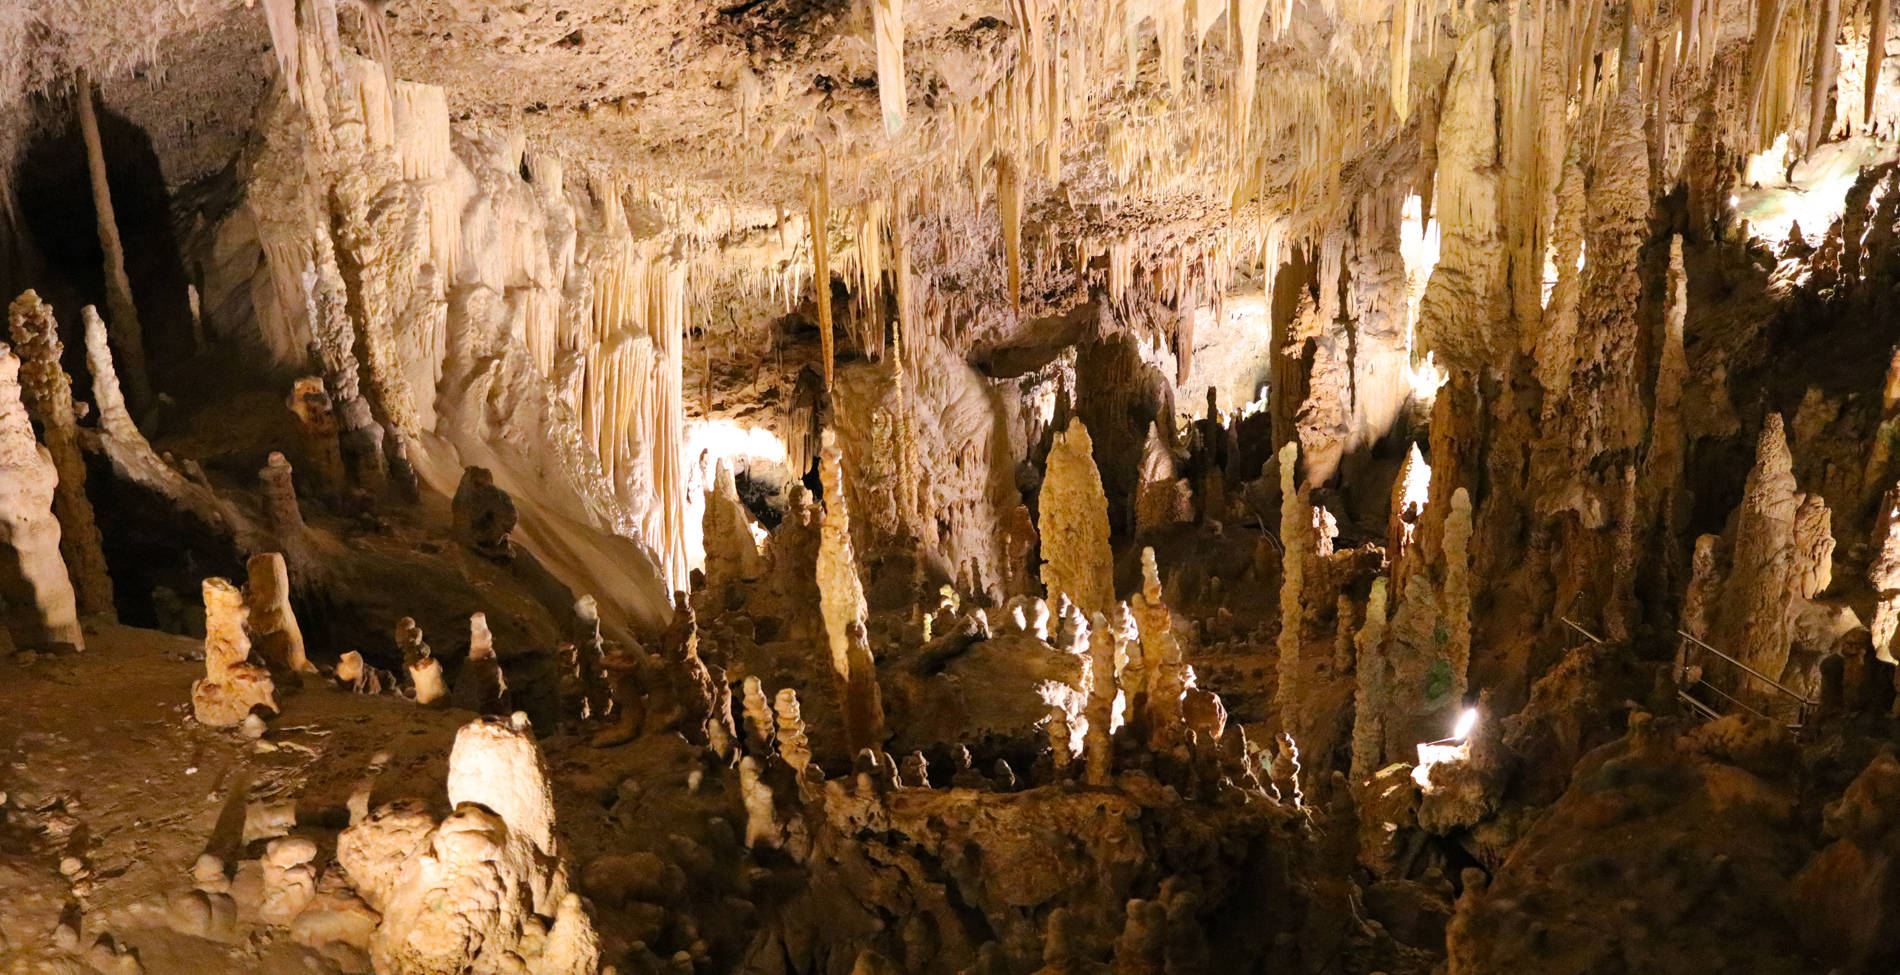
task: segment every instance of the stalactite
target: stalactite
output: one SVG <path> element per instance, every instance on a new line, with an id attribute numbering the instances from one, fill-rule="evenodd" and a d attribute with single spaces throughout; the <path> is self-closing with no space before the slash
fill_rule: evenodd
<path id="1" fill-rule="evenodd" d="M 1280 537 L 1283 554 L 1280 593 L 1280 631 L 1277 642 L 1278 654 L 1275 700 L 1280 717 L 1281 730 L 1299 740 L 1307 729 L 1301 711 L 1305 703 L 1306 662 L 1302 651 L 1304 614 L 1303 593 L 1305 563 L 1310 551 L 1311 513 L 1305 492 L 1299 488 L 1295 473 L 1299 458 L 1298 443 L 1288 442 L 1277 452 L 1281 494 Z"/>
<path id="2" fill-rule="evenodd" d="M 1364 782 L 1378 769 L 1383 759 L 1383 717 L 1389 704 L 1388 667 L 1385 657 L 1385 639 L 1388 579 L 1379 576 L 1372 581 L 1367 603 L 1365 620 L 1354 641 L 1355 660 L 1355 706 L 1350 769 L 1353 782 Z"/>
<path id="3" fill-rule="evenodd" d="M 827 395 L 833 389 L 834 347 L 829 249 L 830 179 L 828 156 L 821 147 L 819 173 L 810 195 L 810 222 L 813 272 L 812 282 L 816 303 L 821 346 L 822 371 Z"/>
<path id="4" fill-rule="evenodd" d="M 51 308 L 30 289 L 14 301 L 9 310 L 10 333 L 20 357 L 20 380 L 33 416 L 39 421 L 45 446 L 59 474 L 52 508 L 60 523 L 60 548 L 68 566 L 81 614 L 117 622 L 113 589 L 91 503 L 86 494 L 86 465 L 79 444 L 70 380 L 61 366 L 63 348 Z"/>
<path id="5" fill-rule="evenodd" d="M 1878 95 L 1881 70 L 1886 53 L 1887 35 L 1891 10 L 1888 0 L 1871 0 L 1872 13 L 1863 83 L 1863 125 L 1872 128 L 1874 109 Z"/>
<path id="6" fill-rule="evenodd" d="M 883 123 L 887 134 L 895 136 L 903 129 L 907 110 L 906 85 L 904 59 L 904 0 L 873 0 L 872 8 L 878 68 L 877 75 Z"/>
<path id="7" fill-rule="evenodd" d="M 1021 302 L 1022 272 L 1022 225 L 1023 189 L 1021 177 L 1013 160 L 1007 155 L 998 155 L 996 161 L 996 193 L 999 211 L 999 222 L 1002 228 L 1005 266 L 1008 294 L 1012 307 L 1019 307 Z"/>
<path id="8" fill-rule="evenodd" d="M 1416 17 L 1415 0 L 1402 0 L 1393 7 L 1389 51 L 1389 97 L 1398 122 L 1404 123 L 1409 116 L 1409 95 L 1413 24 Z"/>
<path id="9" fill-rule="evenodd" d="M 1420 345 L 1437 353 L 1440 361 L 1452 368 L 1476 369 L 1496 358 L 1495 326 L 1504 307 L 1507 251 L 1500 233 L 1503 223 L 1498 170 L 1497 101 L 1493 69 L 1495 43 L 1493 30 L 1480 29 L 1461 47 L 1447 92 L 1438 135 L 1437 209 L 1441 235 L 1441 255 L 1419 306 L 1417 333 Z"/>
<path id="10" fill-rule="evenodd" d="M 1107 502 L 1088 429 L 1079 417 L 1074 417 L 1066 430 L 1056 433 L 1047 460 L 1039 500 L 1039 533 L 1043 563 L 1042 578 L 1050 600 L 1066 595 L 1081 612 L 1091 615 L 1105 612 L 1114 604 L 1113 557 L 1109 542 Z"/>
<path id="11" fill-rule="evenodd" d="M 1836 40 L 1840 24 L 1840 0 L 1820 0 L 1818 11 L 1818 26 L 1814 37 L 1813 74 L 1810 91 L 1808 124 L 1805 151 L 1811 155 L 1822 143 L 1829 133 L 1829 96 L 1837 81 L 1839 62 Z"/>
<path id="12" fill-rule="evenodd" d="M 105 287 L 113 341 L 116 346 L 126 395 L 134 411 L 147 408 L 151 401 L 141 327 L 126 270 L 125 256 L 115 214 L 94 102 L 98 91 L 83 66 L 77 72 L 76 81 L 80 126 L 86 147 L 97 230 L 103 255 Z"/>
<path id="13" fill-rule="evenodd" d="M 1544 322 L 1535 345 L 1536 377 L 1545 394 L 1544 420 L 1551 423 L 1568 390 L 1573 369 L 1582 273 L 1583 223 L 1586 207 L 1583 169 L 1574 145 L 1565 165 L 1557 196 L 1556 219 L 1553 229 L 1554 255 L 1557 278 L 1544 312 Z"/>

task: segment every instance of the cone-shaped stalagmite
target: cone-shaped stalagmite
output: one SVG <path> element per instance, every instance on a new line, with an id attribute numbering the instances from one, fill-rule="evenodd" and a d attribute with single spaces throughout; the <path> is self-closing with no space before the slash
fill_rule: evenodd
<path id="1" fill-rule="evenodd" d="M 1302 655 L 1304 566 L 1310 546 L 1311 516 L 1305 493 L 1298 489 L 1295 471 L 1299 456 L 1297 442 L 1289 441 L 1279 450 L 1278 459 L 1281 488 L 1280 534 L 1282 547 L 1282 574 L 1279 598 L 1280 612 L 1276 700 L 1282 730 L 1298 740 L 1306 730 L 1302 717 L 1306 663 Z"/>
<path id="2" fill-rule="evenodd" d="M 251 557 L 247 565 L 248 580 L 245 589 L 249 631 L 255 638 L 257 652 L 268 664 L 289 671 L 316 673 L 316 668 L 307 660 L 302 633 L 289 602 L 290 586 L 285 560 L 281 554 L 272 552 Z"/>
<path id="3" fill-rule="evenodd" d="M 832 431 L 826 429 L 822 438 L 820 470 L 825 492 L 825 509 L 821 526 L 816 568 L 821 616 L 824 622 L 833 670 L 841 681 L 848 680 L 850 642 L 846 630 L 853 622 L 862 622 L 868 613 L 853 551 L 840 448 Z"/>
<path id="4" fill-rule="evenodd" d="M 199 722 L 214 727 L 230 727 L 242 723 L 259 705 L 275 712 L 274 687 L 267 669 L 250 661 L 249 616 L 242 591 L 224 578 L 209 578 L 202 583 L 206 623 L 204 651 L 207 676 L 193 685 L 191 693 L 194 714 Z"/>
<path id="5" fill-rule="evenodd" d="M 79 446 L 70 381 L 60 364 L 63 347 L 52 311 L 33 291 L 24 292 L 10 307 L 9 326 L 20 360 L 20 382 L 34 417 L 39 420 L 46 446 L 60 476 L 53 507 L 61 526 L 61 550 L 67 562 L 81 613 L 116 620 L 113 592 L 92 507 L 85 490 L 86 466 Z"/>
<path id="6" fill-rule="evenodd" d="M 1383 759 L 1383 719 L 1389 698 L 1387 666 L 1384 656 L 1387 592 L 1387 578 L 1381 577 L 1373 580 L 1367 602 L 1365 621 L 1354 641 L 1356 664 L 1355 717 L 1352 744 L 1351 773 L 1353 781 L 1363 781 L 1378 769 Z"/>
<path id="7" fill-rule="evenodd" d="M 1042 579 L 1051 600 L 1064 595 L 1088 618 L 1108 611 L 1114 602 L 1113 567 L 1105 492 L 1092 452 L 1092 440 L 1082 419 L 1072 418 L 1067 429 L 1055 434 L 1039 496 L 1039 530 L 1043 568 Z"/>
<path id="8" fill-rule="evenodd" d="M 18 380 L 20 364 L 9 349 L 0 344 L 0 595 L 5 602 L 7 628 L 16 646 L 35 649 L 64 644 L 83 650 L 84 643 L 74 590 L 60 552 L 61 527 L 52 510 L 58 475 L 52 460 L 36 440 L 26 411 L 22 405 Z"/>

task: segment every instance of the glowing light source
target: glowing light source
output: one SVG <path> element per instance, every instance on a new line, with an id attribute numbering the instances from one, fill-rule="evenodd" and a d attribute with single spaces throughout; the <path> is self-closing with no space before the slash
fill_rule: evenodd
<path id="1" fill-rule="evenodd" d="M 1479 711 L 1473 707 L 1462 712 L 1455 726 L 1451 737 L 1437 742 L 1422 743 L 1417 746 L 1418 762 L 1411 774 L 1416 784 L 1425 792 L 1429 793 L 1434 790 L 1431 780 L 1431 769 L 1437 765 L 1468 760 L 1470 752 L 1469 736 L 1475 729 L 1479 719 Z"/>
<path id="2" fill-rule="evenodd" d="M 1423 403 L 1430 403 L 1435 397 L 1436 393 L 1448 379 L 1447 375 L 1435 365 L 1433 353 L 1428 351 L 1423 359 L 1417 367 L 1407 366 L 1407 375 L 1413 398 Z"/>
<path id="3" fill-rule="evenodd" d="M 1461 741 L 1466 739 L 1475 728 L 1479 719 L 1479 711 L 1475 708 L 1469 708 L 1462 713 L 1456 725 L 1452 736 L 1452 740 Z"/>

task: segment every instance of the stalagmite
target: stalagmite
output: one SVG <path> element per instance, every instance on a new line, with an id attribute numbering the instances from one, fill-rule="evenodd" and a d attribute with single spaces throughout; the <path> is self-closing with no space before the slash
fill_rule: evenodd
<path id="1" fill-rule="evenodd" d="M 877 75 L 883 123 L 887 134 L 895 136 L 903 129 L 907 108 L 904 59 L 904 0 L 874 0 L 872 7 L 874 31 L 878 66 Z"/>
<path id="2" fill-rule="evenodd" d="M 823 433 L 819 467 L 825 494 L 825 510 L 821 524 L 816 569 L 820 611 L 824 622 L 833 670 L 841 683 L 850 680 L 848 627 L 867 618 L 867 607 L 852 545 L 850 519 L 843 473 L 842 453 L 832 430 Z"/>
<path id="3" fill-rule="evenodd" d="M 1145 697 L 1149 711 L 1146 716 L 1154 743 L 1170 741 L 1182 717 L 1182 697 L 1187 685 L 1185 674 L 1186 665 L 1174 629 L 1173 613 L 1163 600 L 1157 562 L 1152 547 L 1142 550 L 1142 585 L 1130 605 L 1138 631 L 1140 662 L 1132 658 L 1125 670 L 1124 687 L 1132 703 Z"/>
<path id="4" fill-rule="evenodd" d="M 478 612 L 470 615 L 470 644 L 468 654 L 455 689 L 457 703 L 481 714 L 494 715 L 509 713 L 508 686 L 495 651 L 493 636 L 484 613 Z"/>
<path id="5" fill-rule="evenodd" d="M 887 734 L 884 709 L 876 669 L 863 624 L 854 620 L 847 626 L 848 652 L 848 671 L 843 687 L 847 748 L 854 754 L 867 748 L 881 752 Z"/>
<path id="6" fill-rule="evenodd" d="M 1071 419 L 1067 430 L 1055 433 L 1039 495 L 1039 533 L 1043 563 L 1042 580 L 1051 599 L 1066 595 L 1081 612 L 1090 615 L 1107 612 L 1114 602 L 1113 557 L 1109 544 L 1107 504 L 1088 429 L 1079 416 Z"/>
<path id="7" fill-rule="evenodd" d="M 741 759 L 739 770 L 739 780 L 741 799 L 747 815 L 745 831 L 745 846 L 752 850 L 777 848 L 780 841 L 780 828 L 775 818 L 773 789 L 761 779 L 762 764 L 758 758 L 748 755 Z"/>
<path id="8" fill-rule="evenodd" d="M 1085 782 L 1098 786 L 1107 784 L 1111 775 L 1112 751 L 1111 727 L 1118 690 L 1115 678 L 1115 637 L 1104 614 L 1097 613 L 1092 616 L 1089 634 L 1089 688 L 1085 753 Z"/>
<path id="9" fill-rule="evenodd" d="M 317 670 L 306 657 L 303 636 L 289 601 L 290 583 L 284 556 L 271 551 L 254 556 L 247 563 L 247 582 L 244 590 L 249 631 L 256 639 L 254 646 L 259 656 L 268 664 L 285 671 L 315 674 Z"/>
<path id="10" fill-rule="evenodd" d="M 424 640 L 422 632 L 413 618 L 403 617 L 396 625 L 395 640 L 410 678 L 416 703 L 427 706 L 443 701 L 448 693 L 440 664 L 433 656 L 431 649 Z"/>
<path id="11" fill-rule="evenodd" d="M 1353 782 L 1363 782 L 1375 772 L 1382 761 L 1384 736 L 1383 717 L 1389 705 L 1388 670 L 1384 656 L 1387 592 L 1387 578 L 1374 578 L 1368 597 L 1365 620 L 1354 642 L 1356 660 L 1355 715 L 1352 742 L 1351 775 Z"/>
<path id="12" fill-rule="evenodd" d="M 1473 529 L 1471 504 L 1466 490 L 1461 487 L 1452 496 L 1450 512 L 1446 520 L 1444 544 L 1445 579 L 1443 588 L 1446 638 L 1444 652 L 1450 667 L 1452 685 L 1450 697 L 1461 701 L 1465 696 L 1471 652 L 1471 620 L 1473 588 L 1470 573 L 1469 545 Z"/>
<path id="13" fill-rule="evenodd" d="M 276 711 L 273 683 L 267 669 L 249 661 L 251 644 L 247 631 L 248 617 L 243 592 L 223 578 L 207 578 L 202 588 L 206 616 L 206 636 L 204 644 L 206 676 L 192 685 L 191 696 L 194 715 L 200 723 L 213 727 L 233 727 L 241 723 L 259 706 Z"/>
<path id="14" fill-rule="evenodd" d="M 1665 571 L 1660 577 L 1672 584 L 1679 569 L 1677 538 L 1679 527 L 1677 511 L 1681 491 L 1687 443 L 1682 424 L 1681 403 L 1687 368 L 1684 347 L 1684 326 L 1687 304 L 1687 287 L 1682 237 L 1676 234 L 1671 242 L 1663 339 L 1656 368 L 1652 420 L 1642 464 L 1640 507 L 1647 527 L 1644 534 L 1654 539 L 1652 550 L 1661 553 Z"/>
<path id="15" fill-rule="evenodd" d="M 291 466 L 281 452 L 272 452 L 267 459 L 267 463 L 259 472 L 266 519 L 272 534 L 280 546 L 290 547 L 304 534 L 305 526 L 297 496 Z"/>
<path id="16" fill-rule="evenodd" d="M 26 409 L 22 406 L 18 378 L 20 363 L 10 350 L 0 344 L 0 555 L 0 598 L 4 599 L 7 629 L 16 647 L 27 649 L 49 649 L 62 644 L 83 650 L 85 640 L 78 618 L 77 600 L 60 549 L 61 526 L 51 510 L 59 477 L 53 461 L 35 438 Z"/>
<path id="17" fill-rule="evenodd" d="M 112 587 L 92 506 L 86 494 L 86 465 L 80 449 L 70 381 L 60 364 L 63 350 L 51 309 L 30 289 L 15 300 L 9 310 L 10 330 L 19 359 L 20 384 L 32 415 L 39 421 L 46 448 L 59 474 L 53 509 L 60 523 L 60 544 L 82 614 L 117 621 Z"/>
<path id="18" fill-rule="evenodd" d="M 1876 550 L 1868 568 L 1869 582 L 1876 595 L 1875 612 L 1869 625 L 1873 647 L 1881 662 L 1895 663 L 1893 652 L 1896 632 L 1900 632 L 1900 485 L 1888 491 L 1882 500 L 1874 535 Z"/>
<path id="19" fill-rule="evenodd" d="M 755 675 L 748 675 L 742 682 L 741 704 L 744 723 L 744 738 L 746 750 L 753 755 L 764 757 L 770 756 L 775 743 L 775 721 L 771 701 L 765 694 L 762 681 Z"/>
<path id="20" fill-rule="evenodd" d="M 1297 739 L 1307 730 L 1301 711 L 1305 700 L 1306 664 L 1302 650 L 1304 621 L 1303 588 L 1305 563 L 1310 548 L 1311 514 L 1305 493 L 1298 488 L 1295 473 L 1299 457 L 1298 444 L 1290 440 L 1277 452 L 1281 491 L 1280 537 L 1282 548 L 1282 576 L 1279 594 L 1280 632 L 1277 641 L 1278 658 L 1275 700 L 1283 730 Z"/>
<path id="21" fill-rule="evenodd" d="M 1795 527 L 1800 505 L 1781 415 L 1768 414 L 1758 441 L 1757 459 L 1747 478 L 1731 541 L 1732 568 L 1724 587 L 1718 623 L 1709 642 L 1762 673 L 1778 676 L 1787 662 L 1791 641 Z M 1764 690 L 1750 688 L 1758 697 Z"/>
<path id="22" fill-rule="evenodd" d="M 704 564 L 707 589 L 720 592 L 729 586 L 758 579 L 763 570 L 763 560 L 750 526 L 750 518 L 738 494 L 735 479 L 726 461 L 721 458 L 715 469 L 713 487 L 706 494 L 703 522 Z"/>
<path id="23" fill-rule="evenodd" d="M 1859 499 L 1864 503 L 1871 503 L 1880 491 L 1891 482 L 1893 447 L 1900 439 L 1900 345 L 1892 350 L 1882 389 L 1880 421 L 1873 434 L 1861 480 Z"/>
<path id="24" fill-rule="evenodd" d="M 119 236 L 95 106 L 97 90 L 85 68 L 79 68 L 75 79 L 81 131 L 86 147 L 97 230 L 103 255 L 105 288 L 118 361 L 123 365 L 125 392 L 134 410 L 144 410 L 151 402 L 141 327 L 126 270 L 124 250 Z"/>
<path id="25" fill-rule="evenodd" d="M 812 757 L 800 703 L 795 689 L 787 687 L 780 690 L 775 697 L 774 708 L 776 719 L 776 728 L 775 732 L 779 755 L 801 777 L 811 763 Z"/>
<path id="26" fill-rule="evenodd" d="M 299 452 L 308 474 L 316 480 L 320 493 L 339 494 L 346 488 L 348 479 L 340 447 L 338 421 L 332 399 L 321 376 L 306 376 L 295 381 L 285 403 L 296 419 Z"/>
<path id="27" fill-rule="evenodd" d="M 221 501 L 211 490 L 183 475 L 158 455 L 130 417 L 108 344 L 106 326 L 92 305 L 82 307 L 87 365 L 92 376 L 92 399 L 99 418 L 100 443 L 116 475 L 140 485 L 166 498 L 181 511 L 197 517 L 204 525 L 217 529 L 248 531 L 248 526 L 233 526 L 230 522 L 244 520 Z"/>
<path id="28" fill-rule="evenodd" d="M 1583 224 L 1586 208 L 1584 171 L 1574 146 L 1564 168 L 1557 195 L 1556 218 L 1552 234 L 1557 279 L 1545 308 L 1543 325 L 1535 343 L 1536 377 L 1545 392 L 1545 419 L 1554 416 L 1568 390 L 1574 362 L 1582 274 Z"/>

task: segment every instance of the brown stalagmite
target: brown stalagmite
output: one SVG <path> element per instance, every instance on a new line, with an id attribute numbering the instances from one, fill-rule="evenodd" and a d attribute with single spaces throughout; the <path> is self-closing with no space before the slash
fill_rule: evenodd
<path id="1" fill-rule="evenodd" d="M 104 259 L 104 277 L 112 328 L 112 341 L 117 347 L 117 356 L 124 369 L 125 392 L 134 410 L 144 410 L 151 402 L 141 329 L 125 265 L 125 257 L 116 222 L 94 101 L 98 93 L 85 68 L 80 68 L 75 75 L 80 125 L 86 147 L 97 228 Z"/>
<path id="2" fill-rule="evenodd" d="M 828 395 L 833 388 L 834 348 L 829 243 L 829 170 L 828 157 L 821 146 L 819 173 L 810 195 L 809 219 L 811 235 L 813 274 L 812 283 L 816 304 L 821 345 L 822 372 L 824 380 L 824 390 Z"/>
<path id="3" fill-rule="evenodd" d="M 1354 782 L 1364 781 L 1378 769 L 1383 758 L 1383 718 L 1389 703 L 1387 666 L 1384 656 L 1388 580 L 1384 577 L 1374 578 L 1368 597 L 1365 620 L 1355 639 L 1356 673 L 1354 724 L 1352 742 L 1351 775 Z"/>
<path id="4" fill-rule="evenodd" d="M 302 536 L 305 528 L 294 484 L 293 469 L 281 452 L 272 452 L 267 459 L 267 463 L 259 472 L 266 518 L 272 534 L 280 545 L 289 546 Z"/>
<path id="5" fill-rule="evenodd" d="M 270 552 L 253 556 L 247 563 L 248 580 L 244 592 L 250 633 L 257 638 L 256 648 L 261 658 L 271 665 L 283 670 L 304 673 L 316 673 L 317 669 L 307 659 L 302 633 L 289 601 L 290 589 L 287 566 L 281 553 Z"/>
<path id="6" fill-rule="evenodd" d="M 1111 727 L 1118 688 L 1115 679 L 1115 636 L 1105 615 L 1098 612 L 1092 615 L 1089 633 L 1089 692 L 1086 716 L 1085 747 L 1085 781 L 1090 785 L 1106 785 L 1111 775 L 1112 749 Z"/>
<path id="7" fill-rule="evenodd" d="M 1278 453 L 1281 494 L 1280 536 L 1282 547 L 1282 577 L 1279 595 L 1280 631 L 1277 642 L 1278 658 L 1275 698 L 1282 730 L 1297 740 L 1306 729 L 1301 718 L 1305 676 L 1302 655 L 1304 566 L 1310 547 L 1311 515 L 1305 494 L 1297 488 L 1295 473 L 1299 455 L 1297 443 L 1289 441 Z"/>
<path id="8" fill-rule="evenodd" d="M 434 658 L 421 630 L 413 618 L 405 617 L 398 621 L 395 630 L 395 641 L 402 654 L 405 666 L 410 676 L 416 703 L 427 706 L 445 700 L 448 691 L 439 662 Z"/>
<path id="9" fill-rule="evenodd" d="M 347 485 L 347 476 L 340 446 L 338 421 L 332 399 L 321 376 L 308 376 L 296 379 L 286 401 L 287 407 L 296 418 L 299 452 L 308 474 L 316 480 L 320 493 L 340 494 Z"/>
<path id="10" fill-rule="evenodd" d="M 194 715 L 199 722 L 212 727 L 229 727 L 241 724 L 259 704 L 275 712 L 274 687 L 267 669 L 249 661 L 251 643 L 247 633 L 248 615 L 242 591 L 227 580 L 220 578 L 205 579 L 202 588 L 206 618 L 206 636 L 204 644 L 206 676 L 193 685 L 191 693 Z"/>
<path id="11" fill-rule="evenodd" d="M 21 402 L 18 374 L 21 363 L 4 344 L 0 344 L 0 598 L 4 598 L 7 628 L 16 646 L 25 649 L 51 648 L 63 643 L 82 650 L 85 642 L 67 565 L 60 555 L 60 524 L 51 511 L 59 475 L 51 459 L 34 437 L 30 419 Z"/>
<path id="12" fill-rule="evenodd" d="M 1042 579 L 1050 600 L 1065 595 L 1086 616 L 1107 612 L 1114 602 L 1113 557 L 1109 542 L 1107 503 L 1101 477 L 1092 453 L 1092 441 L 1084 421 L 1077 417 L 1071 419 L 1067 430 L 1055 433 L 1039 495 L 1039 531 L 1043 566 Z"/>
<path id="13" fill-rule="evenodd" d="M 1679 529 L 1677 509 L 1682 487 L 1686 446 L 1681 414 L 1683 387 L 1687 371 L 1684 343 L 1687 295 L 1682 236 L 1672 237 L 1668 275 L 1663 342 L 1658 356 L 1648 446 L 1643 458 L 1640 508 L 1647 525 L 1644 535 L 1652 539 L 1650 550 L 1659 553 L 1664 561 L 1662 579 L 1672 584 L 1680 571 L 1675 540 Z"/>
<path id="14" fill-rule="evenodd" d="M 848 674 L 843 684 L 847 750 L 854 755 L 867 748 L 881 753 L 887 735 L 884 709 L 875 665 L 864 626 L 860 621 L 854 620 L 847 626 L 848 654 Z"/>
<path id="15" fill-rule="evenodd" d="M 1466 693 L 1471 649 L 1472 584 L 1470 574 L 1469 545 L 1473 529 L 1473 514 L 1467 491 L 1461 487 L 1452 496 L 1444 536 L 1445 571 L 1443 591 L 1446 633 L 1445 658 L 1449 664 L 1452 684 L 1450 697 L 1455 701 L 1462 701 Z"/>
<path id="16" fill-rule="evenodd" d="M 1900 630 L 1900 485 L 1888 491 L 1883 498 L 1875 529 L 1874 538 L 1877 549 L 1868 569 L 1869 581 L 1878 598 L 1870 627 L 1872 644 L 1880 660 L 1887 663 L 1895 662 L 1893 649 L 1896 632 Z"/>
<path id="17" fill-rule="evenodd" d="M 53 509 L 61 525 L 61 547 L 82 614 L 117 621 L 112 588 L 90 499 L 86 496 L 86 466 L 79 445 L 70 381 L 60 365 L 63 348 L 51 308 L 29 289 L 12 304 L 9 315 L 10 332 L 20 359 L 19 377 L 31 413 L 39 420 L 46 448 L 59 474 Z"/>
<path id="18" fill-rule="evenodd" d="M 774 706 L 776 721 L 776 737 L 779 755 L 800 777 L 811 763 L 812 757 L 800 703 L 795 689 L 789 687 L 780 690 L 775 697 Z"/>
<path id="19" fill-rule="evenodd" d="M 470 644 L 468 654 L 455 690 L 458 704 L 486 715 L 501 715 L 510 713 L 507 683 L 495 651 L 493 636 L 483 612 L 477 612 L 470 615 Z"/>
<path id="20" fill-rule="evenodd" d="M 707 588 L 716 592 L 734 584 L 758 579 L 763 569 L 761 552 L 750 528 L 750 518 L 738 495 L 734 476 L 726 461 L 721 458 L 716 467 L 713 486 L 706 494 L 703 520 L 704 566 Z"/>
<path id="21" fill-rule="evenodd" d="M 822 436 L 820 472 L 825 494 L 825 510 L 821 524 L 816 564 L 816 575 L 820 612 L 824 622 L 833 670 L 841 682 L 850 680 L 848 627 L 853 623 L 861 623 L 867 616 L 866 601 L 853 550 L 842 463 L 842 453 L 832 430 L 827 429 Z"/>
<path id="22" fill-rule="evenodd" d="M 1781 415 L 1769 413 L 1759 437 L 1757 459 L 1745 482 L 1742 503 L 1734 521 L 1731 570 L 1723 591 L 1717 624 L 1709 642 L 1759 672 L 1779 677 L 1787 662 L 1791 641 L 1795 526 L 1800 504 Z"/>
<path id="23" fill-rule="evenodd" d="M 1805 493 L 1801 497 L 1794 525 L 1791 577 L 1796 593 L 1803 599 L 1814 599 L 1831 585 L 1833 556 L 1836 544 L 1831 531 L 1832 517 L 1823 497 L 1818 493 Z"/>
<path id="24" fill-rule="evenodd" d="M 1186 689 L 1185 661 L 1174 630 L 1173 614 L 1164 600 L 1153 548 L 1144 548 L 1142 554 L 1143 581 L 1141 589 L 1134 597 L 1131 608 L 1138 632 L 1140 664 L 1131 661 L 1124 671 L 1124 688 L 1130 696 L 1130 704 L 1144 696 L 1148 706 L 1147 718 L 1153 741 L 1168 741 L 1182 718 L 1182 697 Z"/>

